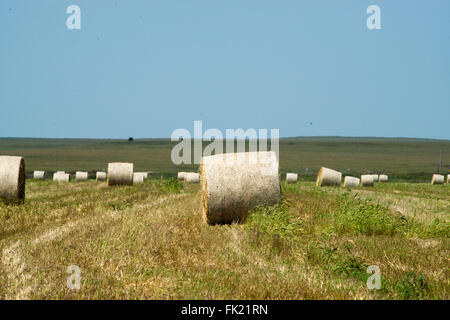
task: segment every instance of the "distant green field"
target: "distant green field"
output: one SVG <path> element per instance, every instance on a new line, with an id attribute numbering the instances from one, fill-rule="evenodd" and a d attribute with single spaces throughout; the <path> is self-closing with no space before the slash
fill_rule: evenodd
<path id="1" fill-rule="evenodd" d="M 442 167 L 441 172 L 448 173 L 450 164 L 450 140 L 439 140 L 392 138 L 355 138 L 333 137 L 300 137 L 280 139 L 280 169 L 281 173 L 290 172 L 298 172 L 303 179 L 313 179 L 319 168 L 325 166 L 339 170 L 346 174 L 358 175 L 365 172 L 381 172 L 389 174 L 393 179 L 404 180 L 430 180 L 431 174 L 438 171 L 441 151 L 442 153 Z M 126 140 L 68 139 L 46 139 L 0 138 L 0 155 L 20 155 L 25 157 L 27 173 L 39 169 L 50 171 L 63 170 L 70 172 L 78 170 L 96 171 L 105 169 L 108 162 L 123 161 L 134 162 L 136 171 L 154 171 L 156 176 L 170 176 L 181 170 L 196 170 L 198 165 L 189 165 L 175 166 L 171 160 L 171 149 L 176 144 L 168 139 L 143 139 L 130 142 Z"/>

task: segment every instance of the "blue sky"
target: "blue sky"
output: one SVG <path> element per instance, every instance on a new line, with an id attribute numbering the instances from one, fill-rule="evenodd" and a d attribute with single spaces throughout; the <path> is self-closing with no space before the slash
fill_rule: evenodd
<path id="1" fill-rule="evenodd" d="M 446 0 L 369 0 L 313 0 L 307 1 L 225 0 L 162 0 L 158 1 L 84 0 L 41 0 L 37 1 L 1 0 L 0 8 L 0 137 L 138 138 L 169 137 L 176 128 L 186 128 L 193 132 L 193 120 L 203 120 L 203 128 L 268 128 L 278 128 L 282 137 L 319 135 L 409 137 L 450 139 L 450 1 Z M 66 26 L 66 9 L 71 3 L 81 7 L 81 30 L 68 30 Z M 380 6 L 382 29 L 369 31 L 366 26 L 366 8 L 372 4 Z"/>

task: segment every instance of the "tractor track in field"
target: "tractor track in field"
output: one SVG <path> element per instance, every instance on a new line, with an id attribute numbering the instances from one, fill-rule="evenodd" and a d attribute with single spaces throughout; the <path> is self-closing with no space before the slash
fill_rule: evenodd
<path id="1" fill-rule="evenodd" d="M 110 223 L 121 218 L 121 211 L 109 210 L 100 215 L 96 215 L 83 218 L 74 221 L 70 221 L 59 227 L 43 233 L 39 236 L 30 241 L 25 242 L 18 240 L 3 250 L 1 261 L 11 287 L 10 288 L 11 292 L 5 295 L 4 299 L 11 300 L 30 300 L 36 284 L 32 284 L 33 272 L 39 271 L 25 263 L 23 255 L 26 247 L 33 250 L 40 245 L 50 243 L 67 235 L 83 226 L 88 224 L 91 228 Z M 165 204 L 170 200 L 176 200 L 188 194 L 173 194 L 160 197 L 155 201 L 143 206 L 141 203 L 137 203 L 123 211 L 127 211 L 138 207 L 153 208 Z"/>

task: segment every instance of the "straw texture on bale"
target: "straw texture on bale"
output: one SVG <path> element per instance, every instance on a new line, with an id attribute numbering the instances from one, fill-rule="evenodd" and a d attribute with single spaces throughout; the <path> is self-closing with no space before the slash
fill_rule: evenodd
<path id="1" fill-rule="evenodd" d="M 53 180 L 59 182 L 69 182 L 70 180 L 70 174 L 62 173 L 58 173 L 58 172 L 53 175 Z"/>
<path id="2" fill-rule="evenodd" d="M 96 172 L 96 180 L 99 181 L 105 181 L 107 177 L 107 176 L 106 172 Z"/>
<path id="3" fill-rule="evenodd" d="M 88 179 L 88 172 L 83 172 L 77 171 L 75 177 L 75 181 L 87 181 Z"/>
<path id="4" fill-rule="evenodd" d="M 184 176 L 184 182 L 187 183 L 194 183 L 196 184 L 200 182 L 200 177 L 199 173 L 190 172 L 186 172 Z"/>
<path id="5" fill-rule="evenodd" d="M 341 183 L 342 177 L 342 173 L 325 167 L 321 167 L 318 174 L 316 181 L 316 186 L 339 186 Z"/>
<path id="6" fill-rule="evenodd" d="M 374 176 L 372 175 L 361 175 L 361 186 L 365 187 L 370 186 L 374 186 Z"/>
<path id="7" fill-rule="evenodd" d="M 444 182 L 444 176 L 439 174 L 433 174 L 431 184 L 443 184 Z"/>
<path id="8" fill-rule="evenodd" d="M 108 163 L 108 177 L 107 175 L 108 182 L 108 186 L 121 185 L 133 185 L 133 177 L 134 163 Z"/>
<path id="9" fill-rule="evenodd" d="M 177 177 L 178 180 L 180 181 L 184 181 L 184 179 L 186 172 L 178 172 Z"/>
<path id="10" fill-rule="evenodd" d="M 218 224 L 228 224 L 234 222 L 241 222 L 245 220 L 250 209 L 260 205 L 272 205 L 278 203 L 281 197 L 281 190 L 278 169 L 279 167 L 276 153 L 272 151 L 268 152 L 249 152 L 220 154 L 211 156 L 203 157 L 200 166 L 200 174 L 201 192 L 203 215 L 204 221 L 211 225 Z"/>
<path id="11" fill-rule="evenodd" d="M 384 174 L 380 174 L 382 175 L 379 175 L 379 180 L 380 184 L 382 182 L 388 182 L 388 176 Z"/>
<path id="12" fill-rule="evenodd" d="M 298 174 L 296 173 L 287 173 L 286 176 L 286 183 L 290 184 L 291 183 L 297 183 L 298 179 Z"/>
<path id="13" fill-rule="evenodd" d="M 144 181 L 144 175 L 143 175 L 140 173 L 133 173 L 133 184 L 143 183 Z"/>
<path id="14" fill-rule="evenodd" d="M 33 174 L 33 178 L 37 180 L 44 180 L 45 172 L 46 171 L 34 171 Z"/>
<path id="15" fill-rule="evenodd" d="M 344 179 L 344 187 L 349 187 L 347 188 L 354 187 L 358 187 L 360 183 L 360 179 L 355 177 L 350 176 L 346 176 Z"/>
<path id="16" fill-rule="evenodd" d="M 23 157 L 11 156 L 0 156 L 0 200 L 7 203 L 20 203 L 24 201 L 25 197 L 25 163 Z"/>

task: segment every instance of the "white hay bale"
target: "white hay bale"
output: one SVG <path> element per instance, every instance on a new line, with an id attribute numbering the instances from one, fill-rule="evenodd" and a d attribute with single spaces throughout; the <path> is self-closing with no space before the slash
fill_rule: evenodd
<path id="1" fill-rule="evenodd" d="M 142 176 L 144 180 L 148 179 L 148 172 L 136 172 L 134 173 Z"/>
<path id="2" fill-rule="evenodd" d="M 373 178 L 374 183 L 375 182 L 378 182 L 379 180 L 379 175 L 377 174 L 372 174 Z"/>
<path id="3" fill-rule="evenodd" d="M 287 173 L 286 176 L 286 183 L 290 184 L 291 183 L 297 183 L 298 179 L 298 174 L 296 173 Z"/>
<path id="4" fill-rule="evenodd" d="M 134 163 L 108 163 L 108 177 L 107 175 L 108 182 L 108 186 L 121 185 L 133 185 L 133 177 Z"/>
<path id="5" fill-rule="evenodd" d="M 87 181 L 88 179 L 88 172 L 85 172 L 77 171 L 75 175 L 75 181 Z"/>
<path id="6" fill-rule="evenodd" d="M 45 172 L 46 171 L 34 171 L 33 174 L 33 178 L 37 180 L 44 180 Z"/>
<path id="7" fill-rule="evenodd" d="M 439 174 L 433 174 L 431 184 L 443 184 L 444 182 L 444 176 Z"/>
<path id="8" fill-rule="evenodd" d="M 106 172 L 96 172 L 96 180 L 99 181 L 106 181 L 107 177 L 107 176 Z"/>
<path id="9" fill-rule="evenodd" d="M 184 181 L 184 179 L 186 172 L 178 172 L 177 177 L 178 180 L 180 181 Z"/>
<path id="10" fill-rule="evenodd" d="M 365 187 L 370 186 L 374 186 L 374 176 L 370 174 L 365 174 L 367 175 L 361 175 L 361 181 L 360 179 L 361 186 Z"/>
<path id="11" fill-rule="evenodd" d="M 59 172 L 55 173 L 54 173 L 53 177 L 53 181 L 60 182 L 69 182 L 70 180 L 70 174 L 62 173 L 57 173 Z"/>
<path id="12" fill-rule="evenodd" d="M 360 183 L 360 179 L 355 177 L 350 176 L 346 176 L 344 179 L 344 187 L 348 187 L 349 188 L 354 187 L 358 187 Z"/>
<path id="13" fill-rule="evenodd" d="M 144 181 L 144 175 L 143 175 L 140 173 L 133 173 L 133 184 L 137 184 L 145 182 Z"/>
<path id="14" fill-rule="evenodd" d="M 382 174 L 380 175 L 379 176 L 379 181 L 380 183 L 384 182 L 388 182 L 388 175 Z"/>
<path id="15" fill-rule="evenodd" d="M 450 183 L 450 174 L 448 174 L 447 177 L 447 183 Z"/>
<path id="16" fill-rule="evenodd" d="M 342 178 L 342 173 L 325 167 L 321 167 L 318 174 L 316 181 L 316 186 L 340 186 Z"/>
<path id="17" fill-rule="evenodd" d="M 0 200 L 9 203 L 20 203 L 24 201 L 25 197 L 25 182 L 26 178 L 25 173 L 25 163 L 23 157 L 11 156 L 0 156 Z"/>
<path id="18" fill-rule="evenodd" d="M 200 177 L 202 204 L 204 221 L 211 225 L 216 224 L 225 224 L 244 221 L 247 216 L 250 209 L 260 205 L 272 205 L 277 203 L 281 197 L 281 191 L 278 170 L 278 160 L 275 152 L 272 151 L 268 152 L 251 152 L 219 154 L 202 158 L 200 166 Z"/>
<path id="19" fill-rule="evenodd" d="M 184 176 L 184 182 L 190 184 L 190 183 L 197 184 L 200 182 L 200 177 L 199 173 L 190 172 L 186 172 Z"/>

